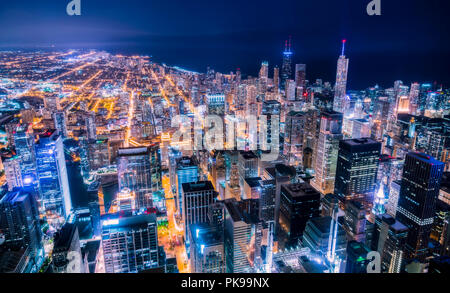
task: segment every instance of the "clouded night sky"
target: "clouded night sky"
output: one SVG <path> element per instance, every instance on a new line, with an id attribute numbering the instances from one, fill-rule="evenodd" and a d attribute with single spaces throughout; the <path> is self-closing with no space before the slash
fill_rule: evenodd
<path id="1" fill-rule="evenodd" d="M 382 0 L 382 16 L 369 17 L 366 13 L 366 6 L 370 0 L 211 0 L 82 0 L 82 16 L 68 16 L 65 9 L 70 0 L 0 0 L 0 49 L 13 48 L 66 48 L 103 49 L 114 52 L 152 55 L 157 61 L 204 72 L 208 65 L 225 73 L 240 67 L 244 74 L 256 75 L 261 61 L 268 60 L 271 65 L 281 65 L 281 55 L 285 38 L 292 34 L 295 55 L 294 62 L 307 64 L 307 78 L 311 80 L 318 78 L 331 81 L 335 79 L 336 61 L 340 51 L 340 39 L 347 38 L 347 55 L 350 59 L 349 78 L 350 88 L 361 89 L 378 83 L 384 86 L 392 86 L 394 81 L 399 79 L 405 82 L 422 81 L 443 83 L 450 86 L 450 17 L 450 0 Z"/>

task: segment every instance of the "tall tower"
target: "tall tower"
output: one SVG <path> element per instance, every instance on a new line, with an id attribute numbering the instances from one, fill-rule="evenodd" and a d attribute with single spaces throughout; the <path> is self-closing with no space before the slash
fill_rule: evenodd
<path id="1" fill-rule="evenodd" d="M 375 192 L 377 174 L 381 149 L 381 143 L 368 138 L 356 139 L 343 140 L 339 142 L 339 151 L 336 170 L 335 193 L 341 201 L 345 202 L 351 200 L 357 200 L 365 203 L 367 210 L 371 208 L 372 203 Z"/>
<path id="2" fill-rule="evenodd" d="M 346 93 L 347 83 L 348 68 L 349 64 L 349 59 L 345 55 L 345 48 L 346 40 L 342 40 L 342 51 L 337 64 L 337 72 L 335 90 L 335 94 L 333 110 L 339 112 L 344 113 L 348 106 L 348 102 Z"/>
<path id="3" fill-rule="evenodd" d="M 286 40 L 285 45 L 285 49 L 283 53 L 283 59 L 281 76 L 282 78 L 281 83 L 282 81 L 281 87 L 283 90 L 286 86 L 286 81 L 290 79 L 292 76 L 292 62 L 293 54 L 291 46 L 291 37 L 289 37 L 289 40 Z"/>
<path id="4" fill-rule="evenodd" d="M 324 195 L 329 193 L 333 193 L 334 189 L 339 146 L 339 141 L 343 139 L 342 130 L 343 114 L 332 111 L 322 113 L 320 128 L 319 138 L 317 146 L 317 151 L 314 170 L 316 175 L 311 184 Z"/>
<path id="5" fill-rule="evenodd" d="M 406 244 L 406 257 L 410 259 L 417 258 L 423 261 L 427 254 L 429 238 L 434 220 L 436 202 L 438 197 L 444 168 L 444 163 L 438 161 L 432 157 L 421 153 L 410 153 L 406 156 L 401 186 L 397 210 L 396 219 L 405 224 L 409 229 Z"/>
<path id="6" fill-rule="evenodd" d="M 276 67 L 275 65 L 274 70 L 274 72 L 273 81 L 275 89 L 278 91 L 278 90 L 280 86 L 280 70 L 277 65 Z"/>
<path id="7" fill-rule="evenodd" d="M 268 61 L 263 61 L 261 65 L 261 68 L 259 73 L 259 77 L 260 79 L 264 79 L 266 80 L 268 79 L 269 65 Z"/>
<path id="8" fill-rule="evenodd" d="M 118 178 L 120 191 L 127 188 L 136 194 L 136 208 L 138 209 L 152 207 L 153 205 L 152 198 L 153 192 L 159 191 L 162 187 L 161 170 L 161 164 L 159 144 L 155 144 L 147 147 L 127 148 L 119 149 L 117 161 L 118 161 Z"/>
<path id="9" fill-rule="evenodd" d="M 42 207 L 47 211 L 53 211 L 60 216 L 66 218 L 69 216 L 72 208 L 71 197 L 64 153 L 64 149 L 62 137 L 57 134 L 56 130 L 50 130 L 40 134 L 39 133 L 38 140 L 35 145 L 35 150 L 37 173 L 40 189 L 40 199 Z"/>

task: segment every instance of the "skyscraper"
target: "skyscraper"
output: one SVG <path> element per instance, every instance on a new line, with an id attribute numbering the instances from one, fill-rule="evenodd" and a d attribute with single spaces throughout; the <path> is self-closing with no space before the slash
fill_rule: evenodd
<path id="1" fill-rule="evenodd" d="M 71 223 L 67 223 L 54 235 L 54 244 L 52 254 L 52 265 L 54 273 L 84 273 L 84 267 L 81 256 L 81 252 L 79 234 L 78 229 L 76 225 Z"/>
<path id="2" fill-rule="evenodd" d="M 15 144 L 16 152 L 18 156 L 20 167 L 22 185 L 26 188 L 31 187 L 38 193 L 39 182 L 36 171 L 36 162 L 35 145 L 34 136 L 27 130 L 27 126 L 23 126 L 18 128 L 14 136 L 15 138 Z"/>
<path id="3" fill-rule="evenodd" d="M 320 214 L 320 194 L 307 183 L 303 183 L 301 184 L 286 184 L 281 186 L 280 213 L 279 219 L 280 235 L 280 244 L 282 247 L 289 248 L 297 247 L 303 234 L 307 222 L 312 218 L 318 217 Z"/>
<path id="4" fill-rule="evenodd" d="M 109 214 L 102 217 L 102 240 L 105 269 L 106 273 L 136 273 L 153 268 L 158 267 L 159 263 L 158 247 L 157 226 L 156 218 L 155 214 L 146 214 L 126 217 L 122 217 L 118 214 Z"/>
<path id="5" fill-rule="evenodd" d="M 345 273 L 355 274 L 356 273 L 367 273 L 367 265 L 369 264 L 369 260 L 367 258 L 368 253 L 370 252 L 369 248 L 362 243 L 355 241 L 349 241 L 347 245 L 347 255 L 346 268 Z"/>
<path id="6" fill-rule="evenodd" d="M 371 204 L 376 187 L 376 181 L 381 149 L 381 143 L 368 138 L 362 139 L 353 139 L 340 141 L 339 146 L 339 152 L 336 171 L 335 193 L 343 203 L 348 200 L 361 200 L 368 203 L 367 209 L 371 208 Z"/>
<path id="7" fill-rule="evenodd" d="M 417 258 L 424 261 L 427 253 L 429 239 L 435 214 L 435 207 L 439 192 L 444 169 L 444 163 L 438 161 L 432 157 L 422 153 L 411 153 L 406 156 L 396 216 L 398 220 L 406 225 L 409 229 L 406 245 L 406 257 L 410 259 Z"/>
<path id="8" fill-rule="evenodd" d="M 205 223 L 201 224 L 193 224 L 189 226 L 190 236 L 191 241 L 190 248 L 190 261 L 191 273 L 225 273 L 226 269 L 223 236 L 223 232 L 215 227 Z"/>
<path id="9" fill-rule="evenodd" d="M 286 83 L 292 76 L 292 62 L 293 54 L 291 46 L 291 38 L 290 36 L 289 40 L 286 40 L 285 45 L 285 49 L 283 53 L 283 61 L 281 71 L 281 88 L 284 89 L 286 88 Z"/>
<path id="10" fill-rule="evenodd" d="M 262 234 L 262 226 L 260 221 L 247 213 L 235 199 L 227 199 L 225 202 L 225 228 L 224 239 L 226 267 L 226 273 L 247 273 L 252 272 L 256 261 L 260 261 L 260 249 Z"/>
<path id="11" fill-rule="evenodd" d="M 214 203 L 217 195 L 211 182 L 209 181 L 202 181 L 198 182 L 191 182 L 182 184 L 183 207 L 183 220 L 185 224 L 185 233 L 187 240 L 187 244 L 189 241 L 189 225 L 193 224 L 204 223 L 208 223 L 208 218 L 209 206 Z"/>
<path id="12" fill-rule="evenodd" d="M 349 59 L 345 55 L 345 48 L 346 40 L 342 40 L 342 51 L 337 64 L 337 72 L 335 90 L 335 94 L 333 110 L 344 114 L 349 104 L 347 100 L 347 92 L 346 94 L 347 86 L 347 77 L 348 73 Z"/>
<path id="13" fill-rule="evenodd" d="M 304 91 L 305 90 L 306 84 L 306 64 L 296 64 L 295 69 L 295 84 L 297 88 L 300 87 L 302 87 Z"/>
<path id="14" fill-rule="evenodd" d="M 261 65 L 261 68 L 259 74 L 259 78 L 261 79 L 265 79 L 267 82 L 269 69 L 269 65 L 268 61 L 263 61 Z"/>
<path id="15" fill-rule="evenodd" d="M 273 81 L 275 89 L 278 91 L 280 87 L 280 70 L 278 66 L 275 66 L 274 68 L 274 72 Z"/>
<path id="16" fill-rule="evenodd" d="M 42 234 L 39 219 L 38 207 L 33 195 L 19 188 L 7 193 L 0 201 L 0 230 L 4 235 L 4 244 L 6 248 L 15 251 L 23 250 L 27 264 L 23 267 L 25 272 L 35 272 L 39 269 L 40 261 L 43 255 Z M 0 266 L 0 271 L 4 270 Z"/>
<path id="17" fill-rule="evenodd" d="M 161 163 L 159 145 L 155 144 L 148 147 L 143 147 L 119 149 L 118 154 L 118 171 L 119 189 L 122 190 L 127 188 L 136 194 L 136 208 L 138 209 L 152 207 L 153 203 L 152 201 L 153 193 L 160 190 L 162 188 L 161 167 Z"/>
<path id="18" fill-rule="evenodd" d="M 184 214 L 183 213 L 183 205 L 184 207 L 183 200 L 182 187 L 184 183 L 197 182 L 199 179 L 199 168 L 197 159 L 194 155 L 193 157 L 183 157 L 177 161 L 176 174 L 177 198 L 178 199 L 174 201 L 180 215 Z"/>
<path id="19" fill-rule="evenodd" d="M 311 184 L 324 195 L 330 193 L 334 193 L 334 187 L 339 146 L 339 141 L 343 139 L 342 130 L 343 114 L 337 112 L 331 111 L 322 113 L 321 117 L 319 138 L 317 148 L 317 152 L 315 158 L 315 177 Z"/>
<path id="20" fill-rule="evenodd" d="M 409 229 L 403 224 L 387 214 L 376 216 L 375 225 L 376 226 L 372 242 L 372 250 L 380 252 L 381 258 L 381 272 L 397 273 L 401 272 L 405 263 L 405 246 Z"/>
<path id="21" fill-rule="evenodd" d="M 63 111 L 57 111 L 52 114 L 52 115 L 54 122 L 54 124 L 57 131 L 58 129 L 58 134 L 62 136 L 63 137 L 67 137 L 68 134 L 67 129 L 66 113 Z"/>
<path id="22" fill-rule="evenodd" d="M 43 210 L 56 212 L 59 216 L 68 217 L 72 209 L 72 204 L 70 192 L 64 152 L 64 148 L 62 138 L 55 130 L 49 130 L 38 135 L 38 140 L 35 146 L 36 164 L 40 190 L 40 199 Z"/>

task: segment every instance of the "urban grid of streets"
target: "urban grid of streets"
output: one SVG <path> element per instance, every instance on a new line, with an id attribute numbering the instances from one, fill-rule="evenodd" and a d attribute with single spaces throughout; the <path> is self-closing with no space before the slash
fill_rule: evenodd
<path id="1" fill-rule="evenodd" d="M 60 101 L 60 107 L 67 113 L 81 110 L 98 113 L 102 111 L 106 112 L 103 125 L 97 125 L 97 134 L 102 134 L 121 129 L 125 129 L 125 147 L 134 147 L 144 145 L 132 136 L 132 128 L 135 121 L 136 99 L 141 98 L 143 93 L 151 93 L 147 100 L 152 106 L 156 103 L 162 103 L 165 108 L 172 107 L 176 98 L 182 98 L 193 113 L 195 108 L 180 88 L 176 84 L 176 75 L 172 76 L 161 71 L 161 67 L 150 62 L 149 58 L 137 56 L 130 57 L 118 55 L 114 56 L 106 53 L 93 51 L 87 52 L 70 51 L 56 53 L 38 52 L 28 53 L 4 52 L 0 53 L 0 58 L 4 61 L 0 66 L 0 76 L 4 77 L 1 83 L 2 87 L 16 90 L 13 98 L 41 99 L 42 103 L 46 95 L 58 89 L 64 96 Z M 166 198 L 168 225 L 168 231 L 162 232 L 158 230 L 159 245 L 163 245 L 168 257 L 176 257 L 178 268 L 181 273 L 189 272 L 188 260 L 183 240 L 184 230 L 182 221 L 176 222 L 175 215 L 175 206 L 168 175 L 164 175 L 162 180 Z M 47 256 L 52 250 L 52 241 L 45 241 L 45 249 Z M 44 128 L 41 119 L 35 119 L 33 126 L 35 129 Z M 121 122 L 122 117 L 126 117 L 126 123 Z M 73 140 L 78 140 L 78 138 L 69 134 Z M 123 100 L 124 95 L 129 98 Z"/>

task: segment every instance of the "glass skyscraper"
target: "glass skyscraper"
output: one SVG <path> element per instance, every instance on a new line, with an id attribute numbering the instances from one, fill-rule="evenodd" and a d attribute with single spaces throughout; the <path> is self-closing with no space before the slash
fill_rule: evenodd
<path id="1" fill-rule="evenodd" d="M 40 185 L 40 194 L 41 208 L 45 209 L 45 211 L 51 211 L 56 212 L 57 215 L 67 218 L 72 210 L 72 205 L 69 187 L 62 137 L 57 134 L 55 130 L 50 130 L 38 135 L 38 140 L 35 146 L 37 173 Z"/>
<path id="2" fill-rule="evenodd" d="M 162 187 L 161 168 L 161 162 L 159 149 L 159 145 L 153 145 L 149 147 L 143 147 L 119 149 L 118 154 L 118 177 L 120 190 L 127 188 L 131 191 L 135 192 L 136 196 L 136 208 L 138 209 L 152 207 L 153 203 L 152 202 L 153 192 L 159 191 Z"/>
<path id="3" fill-rule="evenodd" d="M 427 252 L 429 239 L 434 219 L 436 202 L 438 198 L 440 187 L 444 169 L 444 163 L 438 161 L 432 157 L 422 153 L 415 153 L 411 152 L 406 155 L 403 175 L 399 197 L 396 218 L 408 227 L 409 231 L 406 243 L 406 257 L 409 259 L 417 258 L 421 260 L 425 260 Z"/>

